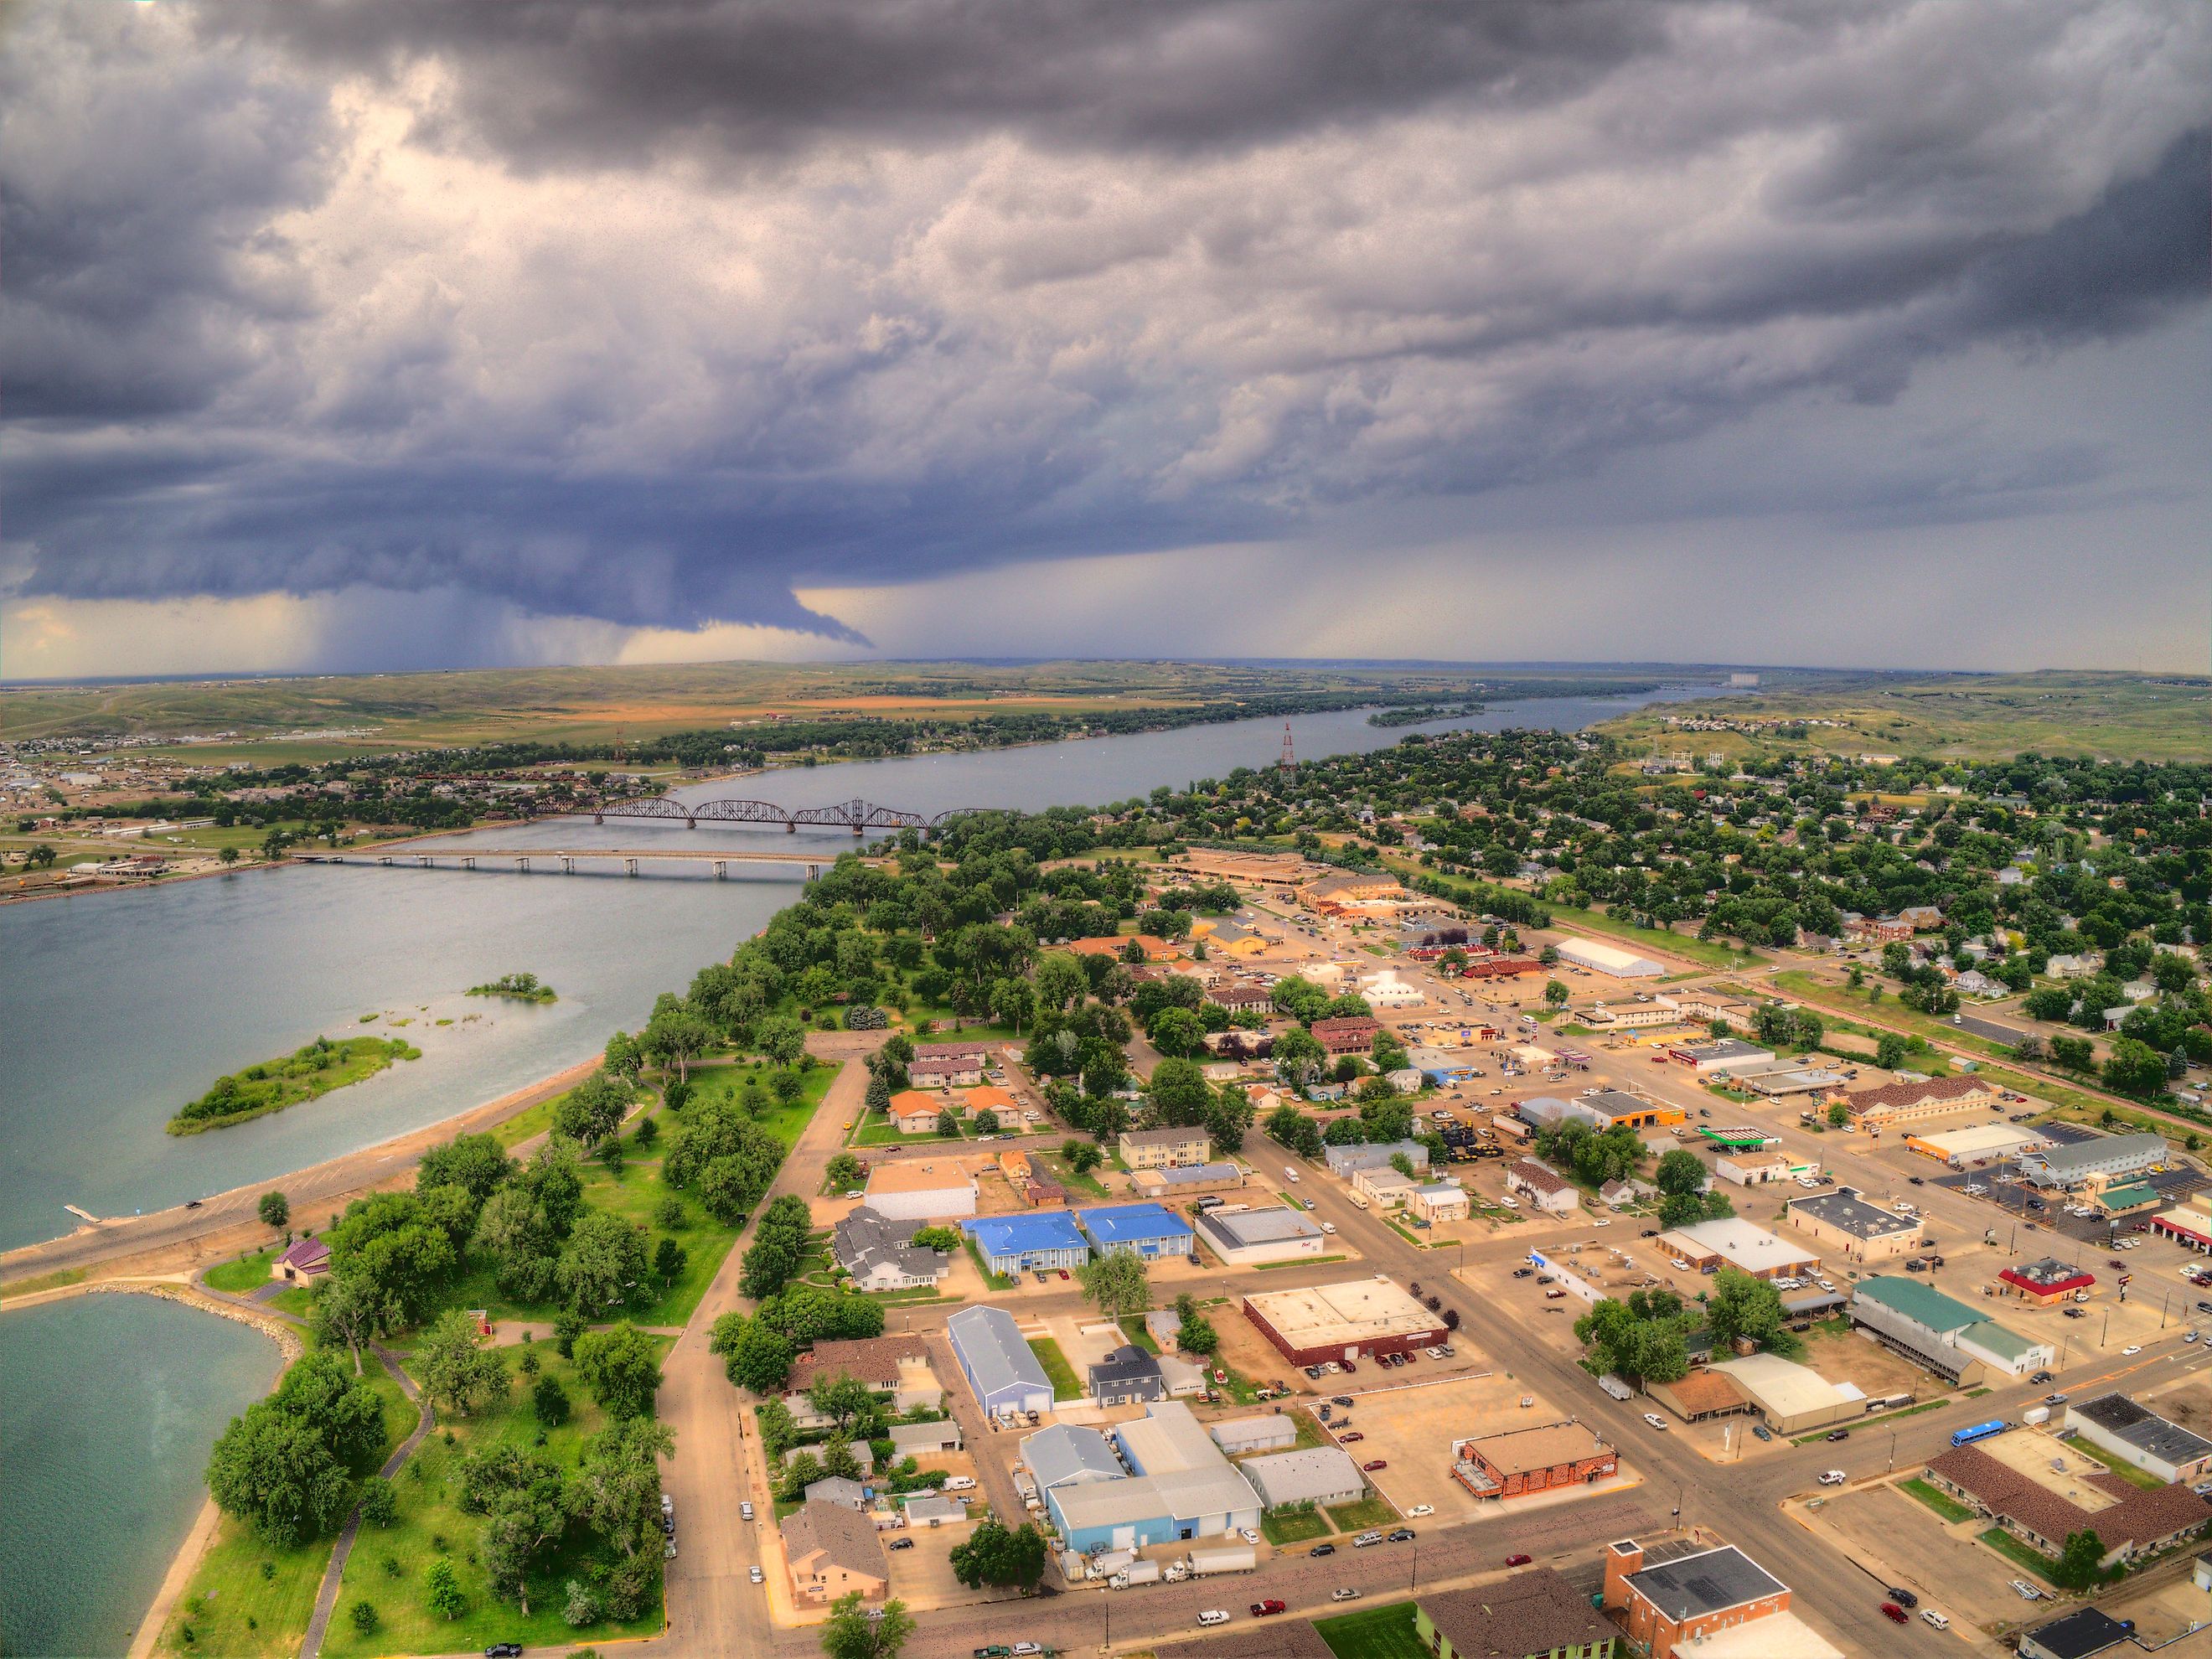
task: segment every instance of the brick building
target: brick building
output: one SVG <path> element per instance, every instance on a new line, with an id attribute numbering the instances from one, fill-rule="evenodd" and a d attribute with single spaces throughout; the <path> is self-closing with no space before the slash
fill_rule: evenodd
<path id="1" fill-rule="evenodd" d="M 1595 1483 L 1617 1473 L 1617 1453 L 1585 1425 L 1558 1423 L 1454 1443 L 1453 1476 L 1478 1498 L 1510 1498 L 1528 1493 Z"/>
<path id="2" fill-rule="evenodd" d="M 1791 1590 L 1735 1547 L 1681 1543 L 1646 1547 L 1631 1539 L 1606 1547 L 1602 1605 L 1619 1613 L 1631 1638 L 1648 1650 L 1649 1659 L 1673 1659 L 1675 1653 L 1692 1654 L 1701 1642 L 1724 1630 L 1789 1613 Z"/>

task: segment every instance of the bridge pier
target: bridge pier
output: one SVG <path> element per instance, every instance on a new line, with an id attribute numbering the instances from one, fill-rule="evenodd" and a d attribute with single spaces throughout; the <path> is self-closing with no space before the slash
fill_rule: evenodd
<path id="1" fill-rule="evenodd" d="M 515 862 L 519 873 L 527 873 L 530 869 L 530 859 L 526 856 L 517 856 Z"/>
<path id="2" fill-rule="evenodd" d="M 688 830 L 696 830 L 696 817 L 686 816 L 686 826 Z"/>
<path id="3" fill-rule="evenodd" d="M 389 856 L 380 857 L 378 861 L 380 866 L 386 867 L 392 867 L 394 863 L 393 859 Z"/>
<path id="4" fill-rule="evenodd" d="M 416 860 L 417 868 L 426 868 L 432 867 L 433 861 L 429 854 L 417 854 Z"/>
<path id="5" fill-rule="evenodd" d="M 818 864 L 810 862 L 805 866 L 807 879 L 811 880 L 818 879 L 820 873 L 820 867 Z"/>
<path id="6" fill-rule="evenodd" d="M 633 857 L 624 859 L 625 874 L 634 877 L 638 874 L 638 860 Z"/>
<path id="7" fill-rule="evenodd" d="M 726 860 L 715 860 L 713 865 L 714 876 L 718 880 L 726 879 L 727 863 Z"/>
<path id="8" fill-rule="evenodd" d="M 573 874 L 574 868 L 574 861 L 573 857 L 563 854 L 561 860 L 563 874 Z"/>
<path id="9" fill-rule="evenodd" d="M 473 871 L 477 866 L 476 858 L 472 855 L 463 856 L 462 862 L 463 867 L 467 870 Z"/>
<path id="10" fill-rule="evenodd" d="M 787 834 L 795 834 L 796 827 L 796 823 L 787 818 L 785 822 L 785 827 Z"/>
<path id="11" fill-rule="evenodd" d="M 592 815 L 592 819 L 595 825 L 604 825 L 604 812 L 595 811 Z"/>

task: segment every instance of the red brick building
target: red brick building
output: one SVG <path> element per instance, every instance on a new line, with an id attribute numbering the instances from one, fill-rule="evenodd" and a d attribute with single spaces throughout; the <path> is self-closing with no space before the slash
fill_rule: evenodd
<path id="1" fill-rule="evenodd" d="M 1494 957 L 1471 960 L 1462 971 L 1462 978 L 1483 979 L 1516 976 L 1541 971 L 1541 965 L 1535 959 L 1519 957 Z"/>
<path id="2" fill-rule="evenodd" d="M 1330 1054 L 1364 1054 L 1369 1051 L 1375 1037 L 1381 1029 L 1379 1021 L 1369 1017 L 1345 1017 L 1316 1020 L 1310 1027 L 1311 1034 Z"/>
<path id="3" fill-rule="evenodd" d="M 1510 1498 L 1528 1493 L 1592 1484 L 1617 1473 L 1617 1453 L 1584 1425 L 1559 1423 L 1454 1443 L 1454 1477 L 1479 1498 Z"/>
<path id="4" fill-rule="evenodd" d="M 1734 1547 L 1681 1543 L 1646 1547 L 1628 1539 L 1606 1547 L 1602 1606 L 1620 1613 L 1632 1639 L 1645 1647 L 1650 1659 L 1668 1659 L 1695 1652 L 1694 1638 L 1788 1611 L 1792 1596 L 1790 1589 Z"/>

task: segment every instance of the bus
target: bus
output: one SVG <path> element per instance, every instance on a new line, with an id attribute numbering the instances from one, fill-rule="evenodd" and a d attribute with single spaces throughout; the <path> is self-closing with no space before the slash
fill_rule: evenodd
<path id="1" fill-rule="evenodd" d="M 1950 1437 L 1952 1447 L 1957 1448 L 1996 1435 L 2005 1431 L 2008 1425 L 2006 1420 L 2002 1419 L 1991 1420 L 1975 1425 L 1954 1431 Z"/>

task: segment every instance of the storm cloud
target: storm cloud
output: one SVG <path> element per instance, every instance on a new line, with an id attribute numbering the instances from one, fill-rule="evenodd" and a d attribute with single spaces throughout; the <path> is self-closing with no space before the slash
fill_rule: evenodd
<path id="1" fill-rule="evenodd" d="M 530 615 L 665 630 L 761 623 L 853 646 L 861 633 L 795 597 L 1040 562 L 1324 538 L 1354 556 L 1395 518 L 1443 510 L 1479 524 L 1512 492 L 1594 478 L 1790 410 L 1889 406 L 1931 369 L 1990 351 L 2027 364 L 2156 328 L 2203 306 L 2212 213 L 2212 12 L 2192 0 L 1715 4 L 1570 0 L 1467 8 L 1314 0 L 1259 3 L 502 3 L 289 0 L 194 7 L 27 5 L 10 14 L 0 70 L 0 360 L 7 372 L 3 580 L 27 596 L 84 600 L 460 591 Z M 2043 430 L 1961 437 L 1940 465 L 1875 455 L 1752 477 L 1721 466 L 1668 486 L 1748 515 L 1833 507 L 1895 526 L 2065 509 L 2116 489 L 2117 456 L 2052 408 Z"/>

